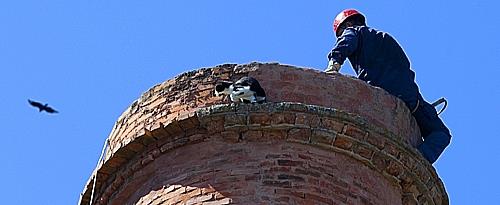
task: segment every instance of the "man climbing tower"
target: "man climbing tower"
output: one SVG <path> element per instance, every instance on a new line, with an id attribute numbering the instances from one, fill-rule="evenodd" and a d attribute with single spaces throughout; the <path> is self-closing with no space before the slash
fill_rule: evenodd
<path id="1" fill-rule="evenodd" d="M 451 139 L 451 135 L 448 129 L 439 117 L 434 107 L 423 99 L 415 82 L 415 74 L 410 68 L 410 63 L 404 51 L 393 37 L 386 33 L 367 26 L 364 15 L 353 9 L 346 9 L 337 15 L 334 21 L 333 29 L 337 39 L 335 46 L 328 55 L 329 64 L 325 72 L 330 73 L 338 72 L 347 57 L 348 58 L 354 70 L 360 79 L 374 86 L 382 88 L 391 94 L 403 100 L 414 116 L 420 129 L 424 141 L 417 148 L 430 163 L 434 163 L 449 144 Z"/>

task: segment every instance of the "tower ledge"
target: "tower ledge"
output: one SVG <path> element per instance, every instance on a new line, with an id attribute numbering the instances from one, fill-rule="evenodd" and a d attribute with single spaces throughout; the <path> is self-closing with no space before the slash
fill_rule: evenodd
<path id="1" fill-rule="evenodd" d="M 421 142 L 418 126 L 403 102 L 381 89 L 373 87 L 357 79 L 339 74 L 327 75 L 316 70 L 277 64 L 252 63 L 243 65 L 227 64 L 188 72 L 155 86 L 146 92 L 120 116 L 108 138 L 108 145 L 100 162 L 84 188 L 79 204 L 101 204 L 161 204 L 182 203 L 191 204 L 268 203 L 305 204 L 448 204 L 448 196 L 441 181 L 432 166 L 413 148 Z M 252 105 L 238 104 L 229 104 L 226 98 L 213 96 L 214 85 L 219 80 L 236 80 L 244 76 L 251 76 L 257 79 L 266 91 L 268 103 Z"/>

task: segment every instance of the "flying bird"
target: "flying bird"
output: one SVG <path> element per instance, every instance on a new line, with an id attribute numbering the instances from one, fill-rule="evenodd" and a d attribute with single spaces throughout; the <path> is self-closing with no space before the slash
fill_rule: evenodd
<path id="1" fill-rule="evenodd" d="M 264 90 L 256 79 L 252 77 L 243 77 L 234 83 L 228 81 L 221 81 L 216 84 L 215 91 L 216 96 L 223 95 L 229 95 L 232 102 L 253 103 L 262 103 L 266 102 L 266 95 Z"/>
<path id="2" fill-rule="evenodd" d="M 57 111 L 52 108 L 48 106 L 48 104 L 43 105 L 42 103 L 30 100 L 29 98 L 28 101 L 30 105 L 35 107 L 39 109 L 39 112 L 46 111 L 44 112 L 51 113 L 58 113 L 58 111 Z"/>

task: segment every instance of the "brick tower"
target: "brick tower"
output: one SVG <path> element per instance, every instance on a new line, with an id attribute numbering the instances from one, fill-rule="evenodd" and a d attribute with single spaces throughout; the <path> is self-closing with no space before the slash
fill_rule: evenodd
<path id="1" fill-rule="evenodd" d="M 404 103 L 381 89 L 373 87 L 359 80 L 339 74 L 329 75 L 312 69 L 298 68 L 287 65 L 252 63 L 243 65 L 228 64 L 188 72 L 155 86 L 147 91 L 120 116 L 107 140 L 101 159 L 88 181 L 80 197 L 79 205 L 126 204 L 363 204 L 385 205 L 408 204 L 448 204 L 448 197 L 442 182 L 431 165 L 413 147 L 421 143 L 417 125 Z M 214 85 L 219 80 L 237 80 L 243 76 L 251 76 L 259 80 L 261 85 L 266 91 L 269 102 L 264 104 L 229 104 L 228 99 L 213 96 Z"/>

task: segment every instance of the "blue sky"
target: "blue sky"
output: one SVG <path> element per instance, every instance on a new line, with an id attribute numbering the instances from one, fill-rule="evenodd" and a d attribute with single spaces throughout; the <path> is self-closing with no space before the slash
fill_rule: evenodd
<path id="1" fill-rule="evenodd" d="M 499 177 L 500 159 L 500 128 L 497 117 L 500 113 L 498 103 L 500 96 L 500 53 L 498 1 L 384 1 L 182 1 L 109 1 L 19 0 L 0 2 L 0 91 L 2 95 L 0 115 L 1 144 L 0 153 L 0 194 L 3 204 L 76 204 L 84 185 L 95 166 L 103 143 L 118 116 L 148 88 L 184 72 L 202 67 L 209 67 L 224 63 L 277 62 L 323 70 L 326 65 L 326 55 L 335 42 L 331 27 L 334 16 L 344 8 L 357 8 L 366 15 L 368 25 L 389 32 L 399 41 L 409 57 L 422 93 L 430 102 L 444 95 L 449 101 L 449 107 L 441 116 L 453 134 L 452 142 L 435 166 L 446 187 L 452 204 L 491 204 L 500 201 Z M 58 115 L 39 113 L 27 104 L 28 98 L 46 102 L 60 111 Z M 349 66 L 343 66 L 342 73 L 353 74 Z"/>

